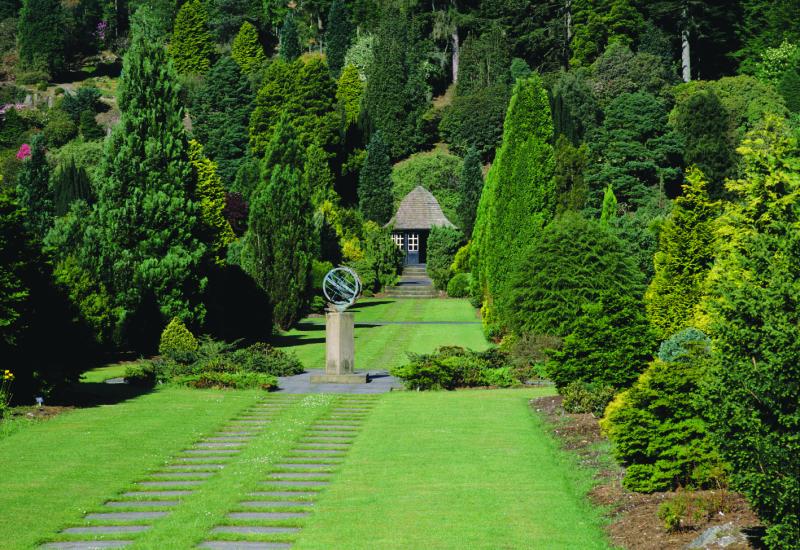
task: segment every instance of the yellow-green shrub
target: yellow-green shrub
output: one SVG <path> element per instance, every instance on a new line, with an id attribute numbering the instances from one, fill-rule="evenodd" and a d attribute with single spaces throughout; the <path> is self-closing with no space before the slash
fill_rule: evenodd
<path id="1" fill-rule="evenodd" d="M 197 350 L 198 346 L 198 342 L 194 336 L 186 327 L 178 317 L 172 319 L 164 330 L 161 335 L 159 346 L 159 353 L 177 361 L 187 362 L 192 360 L 194 354 Z"/>

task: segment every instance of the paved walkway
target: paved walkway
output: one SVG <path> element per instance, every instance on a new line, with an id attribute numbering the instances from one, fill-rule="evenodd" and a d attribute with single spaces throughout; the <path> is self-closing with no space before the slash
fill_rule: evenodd
<path id="1" fill-rule="evenodd" d="M 365 384 L 325 384 L 311 383 L 310 379 L 312 375 L 325 373 L 322 369 L 311 369 L 301 374 L 287 377 L 279 377 L 279 393 L 296 394 L 311 394 L 324 393 L 347 394 L 373 394 L 384 393 L 403 387 L 400 380 L 390 375 L 385 371 L 367 371 L 369 382 Z"/>

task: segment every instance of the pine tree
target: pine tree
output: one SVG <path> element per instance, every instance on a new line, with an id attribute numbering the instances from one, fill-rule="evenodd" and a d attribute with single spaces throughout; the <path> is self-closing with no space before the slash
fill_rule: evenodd
<path id="1" fill-rule="evenodd" d="M 206 279 L 200 275 L 200 265 L 205 255 L 205 249 L 196 236 L 200 231 L 197 205 L 191 200 L 196 181 L 188 156 L 188 143 L 183 124 L 183 114 L 176 74 L 163 48 L 137 30 L 123 62 L 123 74 L 118 93 L 121 117 L 106 146 L 97 191 L 97 203 L 86 223 L 84 240 L 76 254 L 82 267 L 108 288 L 112 306 L 124 312 L 118 329 L 137 345 L 152 346 L 157 342 L 159 328 L 168 319 L 178 317 L 189 322 L 200 322 L 205 314 L 199 298 Z"/>
<path id="2" fill-rule="evenodd" d="M 484 183 L 480 155 L 475 148 L 470 148 L 465 156 L 459 181 L 460 189 L 457 211 L 461 224 L 464 235 L 471 235 L 473 229 L 479 201 Z"/>
<path id="3" fill-rule="evenodd" d="M 605 189 L 601 212 L 601 216 L 600 220 L 601 224 L 607 227 L 613 222 L 617 215 L 618 206 L 618 202 L 613 191 L 613 187 L 610 183 Z"/>
<path id="4" fill-rule="evenodd" d="M 287 166 L 300 171 L 305 164 L 304 152 L 299 142 L 296 130 L 289 116 L 284 112 L 278 120 L 277 125 L 269 142 L 262 160 L 260 172 L 267 179 L 276 166 Z"/>
<path id="5" fill-rule="evenodd" d="M 360 173 L 358 189 L 359 207 L 362 213 L 367 219 L 372 220 L 382 225 L 388 222 L 392 215 L 393 206 L 392 185 L 391 175 L 392 169 L 387 145 L 383 139 L 381 132 L 376 132 L 372 137 L 367 148 L 366 158 Z"/>
<path id="6" fill-rule="evenodd" d="M 34 136 L 31 142 L 31 156 L 24 161 L 17 178 L 17 194 L 19 203 L 27 212 L 25 225 L 28 233 L 36 239 L 41 240 L 52 225 L 54 210 L 53 200 L 49 185 L 51 171 L 46 159 L 45 138 L 41 133 Z"/>
<path id="7" fill-rule="evenodd" d="M 189 159 L 195 170 L 197 183 L 194 194 L 194 201 L 199 207 L 199 218 L 203 228 L 204 240 L 215 262 L 220 265 L 224 265 L 228 245 L 235 240 L 234 232 L 223 214 L 226 204 L 225 190 L 217 170 L 217 165 L 204 155 L 203 148 L 199 142 L 192 140 L 189 144 Z"/>
<path id="8" fill-rule="evenodd" d="M 298 33 L 293 11 L 289 11 L 286 15 L 280 33 L 280 55 L 283 60 L 288 62 L 292 62 L 300 56 L 301 52 Z"/>
<path id="9" fill-rule="evenodd" d="M 268 295 L 274 307 L 274 321 L 281 329 L 288 329 L 300 318 L 305 306 L 311 281 L 311 268 L 314 247 L 313 210 L 310 199 L 310 191 L 305 186 L 299 170 L 290 166 L 280 164 L 274 166 L 270 176 L 264 179 L 254 193 L 250 206 L 249 227 L 245 242 L 245 266 L 253 278 Z"/>
<path id="10" fill-rule="evenodd" d="M 341 0 L 333 0 L 329 9 L 327 22 L 328 28 L 326 35 L 327 43 L 326 48 L 327 60 L 331 73 L 334 78 L 338 78 L 344 66 L 344 61 L 345 55 L 352 39 L 353 31 L 353 26 L 350 20 L 350 15 L 346 4 Z"/>
<path id="11" fill-rule="evenodd" d="M 365 85 L 359 75 L 357 68 L 353 64 L 348 64 L 342 71 L 337 83 L 336 99 L 343 110 L 345 130 L 353 126 L 358 122 L 361 112 L 361 103 L 364 93 Z"/>
<path id="12" fill-rule="evenodd" d="M 208 14 L 204 5 L 200 0 L 190 0 L 183 4 L 177 14 L 169 50 L 178 74 L 205 74 L 211 66 L 211 61 L 215 54 L 215 44 L 213 36 L 208 27 Z"/>
<path id="13" fill-rule="evenodd" d="M 33 71 L 44 71 L 53 76 L 63 69 L 65 61 L 64 56 L 64 31 L 65 17 L 61 3 L 57 0 L 24 0 L 19 15 L 17 39 L 19 59 L 21 68 Z"/>
<path id="14" fill-rule="evenodd" d="M 268 65 L 263 78 L 263 83 L 257 94 L 249 125 L 250 147 L 254 154 L 258 156 L 262 156 L 273 135 L 278 121 L 286 109 L 286 104 L 296 95 L 296 80 L 300 62 L 289 64 L 280 59 L 275 59 Z"/>
<path id="15" fill-rule="evenodd" d="M 55 215 L 62 216 L 68 212 L 72 203 L 77 200 L 83 200 L 90 205 L 93 201 L 93 193 L 86 170 L 81 167 L 76 166 L 74 158 L 70 158 L 61 164 L 53 175 L 53 191 L 55 207 Z"/>
<path id="16" fill-rule="evenodd" d="M 206 152 L 218 165 L 218 172 L 225 188 L 231 188 L 247 149 L 247 132 L 253 97 L 249 84 L 236 63 L 230 57 L 223 57 L 212 67 L 203 84 L 198 90 L 192 104 L 192 129 L 195 138 L 203 144 Z"/>
<path id="17" fill-rule="evenodd" d="M 257 29 L 250 22 L 245 21 L 234 39 L 231 46 L 231 56 L 241 70 L 244 75 L 253 75 L 266 63 L 267 59 L 262 46 L 260 42 Z"/>
<path id="18" fill-rule="evenodd" d="M 655 275 L 645 295 L 648 316 L 659 338 L 663 340 L 683 329 L 692 326 L 695 310 L 702 296 L 704 282 L 713 260 L 713 225 L 715 214 L 715 205 L 711 202 L 707 189 L 707 181 L 700 169 L 692 168 L 687 173 L 682 195 L 677 198 L 672 211 L 661 229 L 658 249 L 654 259 Z"/>

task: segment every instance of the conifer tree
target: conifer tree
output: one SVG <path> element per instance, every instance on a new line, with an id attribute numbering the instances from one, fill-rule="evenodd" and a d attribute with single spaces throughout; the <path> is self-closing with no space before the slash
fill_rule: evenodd
<path id="1" fill-rule="evenodd" d="M 20 66 L 26 70 L 39 71 L 44 71 L 53 76 L 64 68 L 64 13 L 60 0 L 24 0 L 19 14 L 17 40 Z"/>
<path id="2" fill-rule="evenodd" d="M 319 210 L 323 205 L 324 201 L 328 200 L 335 201 L 337 197 L 334 188 L 334 176 L 329 166 L 327 153 L 320 147 L 316 144 L 312 144 L 306 149 L 305 156 L 305 162 L 303 175 L 305 187 L 310 190 L 311 194 L 312 203 L 315 209 Z"/>
<path id="3" fill-rule="evenodd" d="M 327 22 L 328 28 L 326 35 L 327 42 L 326 47 L 327 60 L 330 71 L 334 78 L 338 78 L 344 65 L 344 58 L 351 41 L 353 33 L 353 26 L 350 20 L 350 15 L 346 4 L 341 0 L 333 0 L 329 9 Z"/>
<path id="4" fill-rule="evenodd" d="M 204 74 L 210 69 L 212 57 L 215 53 L 215 42 L 208 25 L 208 14 L 205 7 L 200 0 L 190 0 L 183 4 L 177 14 L 169 50 L 178 74 Z"/>
<path id="5" fill-rule="evenodd" d="M 271 139 L 268 144 L 261 165 L 262 178 L 269 178 L 276 166 L 287 166 L 301 171 L 305 161 L 295 126 L 288 114 L 282 113 L 278 121 Z"/>
<path id="6" fill-rule="evenodd" d="M 345 130 L 354 125 L 358 122 L 361 112 L 361 102 L 364 92 L 365 85 L 359 75 L 358 70 L 354 65 L 348 64 L 342 71 L 337 83 L 336 98 L 343 111 Z"/>
<path id="7" fill-rule="evenodd" d="M 195 138 L 203 144 L 206 152 L 218 165 L 218 172 L 223 184 L 227 188 L 231 188 L 247 150 L 247 132 L 253 97 L 249 84 L 236 63 L 229 57 L 222 57 L 210 70 L 202 86 L 198 89 L 193 102 L 192 117 L 192 129 Z"/>
<path id="8" fill-rule="evenodd" d="M 83 242 L 76 254 L 83 268 L 108 288 L 112 307 L 123 310 L 120 329 L 141 345 L 155 345 L 159 329 L 167 319 L 178 317 L 189 322 L 203 321 L 204 308 L 199 299 L 206 280 L 199 272 L 206 250 L 196 236 L 200 231 L 197 205 L 191 200 L 196 180 L 188 157 L 188 143 L 183 124 L 183 114 L 176 75 L 164 49 L 137 28 L 123 64 L 123 74 L 118 93 L 121 117 L 107 144 L 101 166 L 96 205 L 88 219 Z"/>
<path id="9" fill-rule="evenodd" d="M 0 351 L 7 345 L 13 344 L 20 329 L 20 322 L 22 315 L 22 310 L 30 292 L 23 279 L 26 266 L 25 249 L 27 236 L 24 231 L 24 221 L 25 213 L 16 200 L 12 190 L 2 185 L 2 176 L 0 176 Z"/>
<path id="10" fill-rule="evenodd" d="M 715 206 L 710 200 L 704 175 L 698 168 L 692 168 L 687 173 L 682 195 L 675 200 L 674 207 L 661 229 L 658 249 L 654 259 L 655 275 L 646 292 L 645 299 L 648 316 L 659 338 L 663 340 L 683 329 L 692 326 L 695 309 L 702 296 L 704 282 L 713 260 L 713 225 L 715 214 Z"/>
<path id="11" fill-rule="evenodd" d="M 367 148 L 366 158 L 360 173 L 358 189 L 359 207 L 362 213 L 367 219 L 372 220 L 382 225 L 388 222 L 392 215 L 393 203 L 391 173 L 392 169 L 387 145 L 383 139 L 381 132 L 376 132 L 372 137 Z"/>
<path id="12" fill-rule="evenodd" d="M 96 121 L 94 112 L 90 111 L 82 111 L 79 116 L 79 131 L 84 140 L 90 141 L 103 139 L 105 136 L 105 132 Z"/>
<path id="13" fill-rule="evenodd" d="M 43 239 L 53 222 L 54 207 L 52 195 L 49 186 L 51 171 L 46 159 L 45 138 L 41 133 L 34 136 L 31 142 L 31 156 L 24 161 L 17 178 L 17 194 L 19 203 L 27 212 L 25 224 L 26 229 L 31 236 L 39 240 Z"/>
<path id="14" fill-rule="evenodd" d="M 289 62 L 293 61 L 299 57 L 301 53 L 298 31 L 294 17 L 293 11 L 289 11 L 286 15 L 280 33 L 280 55 L 283 60 Z"/>
<path id="15" fill-rule="evenodd" d="M 199 217 L 208 249 L 215 262 L 220 265 L 224 264 L 228 245 L 235 240 L 235 235 L 229 223 L 223 214 L 226 204 L 225 190 L 217 170 L 217 165 L 204 155 L 203 148 L 199 142 L 192 140 L 189 144 L 189 159 L 195 170 L 197 183 L 193 198 L 199 209 Z"/>
<path id="16" fill-rule="evenodd" d="M 245 21 L 234 39 L 231 46 L 231 56 L 241 70 L 244 75 L 252 75 L 262 67 L 266 63 L 267 59 L 260 41 L 256 27 L 249 22 Z"/>
<path id="17" fill-rule="evenodd" d="M 617 216 L 618 202 L 613 191 L 613 186 L 610 184 L 605 188 L 600 221 L 603 226 L 609 226 Z"/>
<path id="18" fill-rule="evenodd" d="M 460 189 L 457 211 L 461 224 L 462 232 L 466 235 L 471 235 L 473 229 L 479 201 L 484 183 L 480 155 L 474 147 L 469 149 L 464 159 L 463 165 L 459 181 Z"/>
<path id="19" fill-rule="evenodd" d="M 93 202 L 93 193 L 89 181 L 88 176 L 84 168 L 76 166 L 74 158 L 70 158 L 65 162 L 60 165 L 53 176 L 53 191 L 56 216 L 63 216 L 68 212 L 72 203 L 77 200 L 83 200 L 90 204 Z"/>
<path id="20" fill-rule="evenodd" d="M 290 64 L 279 58 L 272 61 L 268 66 L 264 74 L 263 83 L 257 94 L 249 125 L 250 149 L 260 158 L 274 134 L 277 123 L 286 109 L 286 105 L 295 95 L 297 74 L 299 67 L 299 62 Z"/>

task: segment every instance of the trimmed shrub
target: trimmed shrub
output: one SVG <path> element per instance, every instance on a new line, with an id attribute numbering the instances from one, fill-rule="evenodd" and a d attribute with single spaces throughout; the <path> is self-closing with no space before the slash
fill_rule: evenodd
<path id="1" fill-rule="evenodd" d="M 509 86 L 503 83 L 492 86 L 481 88 L 468 95 L 457 95 L 452 104 L 444 109 L 439 127 L 439 132 L 443 140 L 450 144 L 455 152 L 464 155 L 471 148 L 475 148 L 484 160 L 489 160 L 501 143 L 503 132 L 503 124 L 511 90 Z"/>
<path id="2" fill-rule="evenodd" d="M 284 351 L 264 343 L 257 343 L 231 353 L 231 358 L 237 369 L 253 373 L 270 374 L 276 376 L 288 376 L 302 373 L 304 369 L 302 364 L 294 353 Z"/>
<path id="3" fill-rule="evenodd" d="M 702 420 L 705 410 L 699 396 L 699 386 L 708 366 L 708 357 L 695 353 L 689 360 L 669 363 L 658 360 L 652 363 L 631 388 L 617 397 L 608 407 L 601 425 L 614 445 L 613 452 L 616 459 L 627 468 L 623 484 L 629 489 L 640 492 L 672 490 L 678 487 L 704 488 L 717 484 L 725 474 L 725 465 L 711 441 L 706 423 Z"/>
<path id="4" fill-rule="evenodd" d="M 450 390 L 460 387 L 476 387 L 489 386 L 508 387 L 520 383 L 515 379 L 506 353 L 497 349 L 478 352 L 455 346 L 445 346 L 430 354 L 409 354 L 410 361 L 405 365 L 391 369 L 391 374 L 402 379 L 407 389 L 428 390 Z"/>
<path id="5" fill-rule="evenodd" d="M 450 298 L 463 298 L 468 296 L 471 283 L 471 275 L 468 273 L 456 273 L 450 280 L 447 285 L 447 293 Z"/>
<path id="6" fill-rule="evenodd" d="M 164 356 L 179 362 L 188 362 L 192 361 L 198 348 L 198 344 L 197 340 L 180 319 L 176 317 L 171 320 L 164 330 L 161 335 L 159 346 L 159 353 Z"/>
<path id="7" fill-rule="evenodd" d="M 158 371 L 156 366 L 153 361 L 141 361 L 139 363 L 126 367 L 124 375 L 125 382 L 133 386 L 144 387 L 152 387 L 156 384 Z"/>
<path id="8" fill-rule="evenodd" d="M 448 284 L 452 275 L 451 268 L 456 254 L 464 242 L 463 234 L 459 230 L 447 227 L 432 227 L 427 243 L 427 272 L 437 289 L 444 290 L 448 288 Z"/>
<path id="9" fill-rule="evenodd" d="M 182 380 L 185 385 L 200 389 L 212 388 L 216 389 L 220 388 L 243 389 L 259 389 L 270 391 L 278 387 L 278 382 L 275 376 L 264 374 L 248 372 L 226 373 L 228 372 L 214 372 L 212 371 L 197 375 L 185 377 Z"/>

